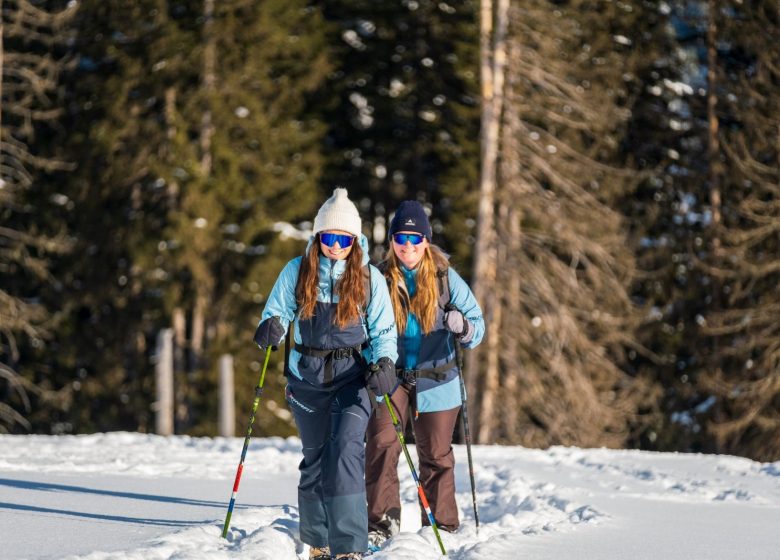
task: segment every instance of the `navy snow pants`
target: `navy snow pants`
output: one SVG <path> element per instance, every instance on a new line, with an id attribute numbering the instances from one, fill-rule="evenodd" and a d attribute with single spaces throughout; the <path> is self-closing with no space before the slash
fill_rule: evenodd
<path id="1" fill-rule="evenodd" d="M 368 547 L 367 535 L 368 523 L 364 473 L 365 463 L 364 437 L 371 409 L 368 393 L 361 375 L 345 383 L 330 387 L 318 387 L 289 375 L 286 397 L 295 419 L 302 442 L 304 457 L 299 467 L 300 475 L 298 498 L 300 517 L 300 537 L 303 542 L 315 547 L 329 546 L 331 554 L 366 551 Z"/>

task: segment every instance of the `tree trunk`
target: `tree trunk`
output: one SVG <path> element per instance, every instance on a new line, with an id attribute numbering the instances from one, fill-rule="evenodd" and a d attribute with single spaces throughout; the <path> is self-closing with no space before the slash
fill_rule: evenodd
<path id="1" fill-rule="evenodd" d="M 708 131 L 708 150 L 710 170 L 709 174 L 710 190 L 710 203 L 712 215 L 712 226 L 715 233 L 713 240 L 713 249 L 717 254 L 721 245 L 718 236 L 718 231 L 721 224 L 721 199 L 720 180 L 722 173 L 722 167 L 720 158 L 719 133 L 719 123 L 717 115 L 717 47 L 716 4 L 715 0 L 708 0 L 707 52 L 708 60 L 707 80 L 708 84 L 707 103 Z"/>
<path id="2" fill-rule="evenodd" d="M 169 142 L 174 143 L 177 133 L 176 122 L 176 108 L 177 92 L 176 88 L 171 86 L 165 89 L 165 108 L 164 112 L 166 123 L 166 135 Z M 167 182 L 167 192 L 169 199 L 169 204 L 177 211 L 179 210 L 178 205 L 179 186 L 177 181 L 172 178 Z"/>
<path id="3" fill-rule="evenodd" d="M 509 442 L 518 429 L 518 402 L 517 398 L 520 361 L 518 353 L 518 346 L 519 342 L 512 334 L 516 327 L 521 308 L 520 302 L 521 294 L 520 286 L 521 278 L 517 273 L 519 267 L 515 256 L 522 250 L 520 221 L 521 213 L 519 209 L 512 205 L 502 206 L 505 211 L 505 218 L 500 212 L 500 217 L 506 224 L 506 236 L 507 270 L 511 271 L 504 283 L 506 287 L 505 303 L 502 307 L 506 309 L 504 322 L 503 337 L 505 341 L 501 350 L 502 384 L 502 401 L 499 407 L 502 433 Z"/>
<path id="4" fill-rule="evenodd" d="M 213 31 L 214 0 L 204 0 L 204 22 L 203 32 L 204 36 L 203 83 L 203 88 L 206 94 L 206 102 L 202 116 L 200 136 L 201 162 L 201 171 L 204 178 L 210 177 L 212 166 L 211 141 L 213 134 L 212 116 L 210 108 L 209 97 L 214 92 L 215 84 L 215 73 L 216 43 Z"/>
<path id="5" fill-rule="evenodd" d="M 503 332 L 501 328 L 503 320 L 502 291 L 505 286 L 499 280 L 498 264 L 505 262 L 506 254 L 506 246 L 499 238 L 498 232 L 502 221 L 507 219 L 507 208 L 505 204 L 499 204 L 497 219 L 500 223 L 494 225 L 494 234 L 492 243 L 496 247 L 493 251 L 493 260 L 490 273 L 492 277 L 490 293 L 485 296 L 489 298 L 490 312 L 485 318 L 486 324 L 486 338 L 483 344 L 487 353 L 485 364 L 484 378 L 480 395 L 480 408 L 479 429 L 476 440 L 481 443 L 490 443 L 495 442 L 497 428 L 499 424 L 499 390 L 500 386 L 499 367 L 503 360 L 501 359 L 502 349 L 501 341 Z"/>
<path id="6" fill-rule="evenodd" d="M 706 37 L 707 47 L 707 107 L 709 182 L 710 205 L 712 215 L 711 236 L 712 263 L 719 267 L 723 251 L 720 238 L 722 221 L 721 208 L 721 180 L 723 169 L 720 158 L 719 131 L 719 122 L 717 114 L 717 89 L 718 85 L 717 70 L 718 59 L 717 54 L 717 33 L 716 14 L 717 8 L 715 0 L 708 0 L 707 29 Z M 722 366 L 717 337 L 711 337 L 710 373 L 715 379 L 722 376 Z M 715 276 L 712 280 L 712 298 L 709 313 L 717 313 L 721 308 L 721 296 L 724 282 Z M 713 418 L 718 425 L 724 420 L 721 405 L 716 405 L 713 409 Z M 714 442 L 716 452 L 721 453 L 723 441 L 716 436 Z"/>
<path id="7" fill-rule="evenodd" d="M 216 40 L 213 32 L 214 24 L 214 0 L 204 0 L 204 22 L 203 26 L 204 48 L 202 87 L 204 92 L 204 108 L 201 123 L 200 139 L 201 159 L 201 172 L 204 183 L 211 176 L 212 166 L 211 140 L 214 133 L 210 106 L 211 98 L 215 89 L 215 80 Z M 204 293 L 204 289 L 199 281 L 196 289 L 195 304 L 192 315 L 192 326 L 190 346 L 191 358 L 191 371 L 200 368 L 204 345 L 206 314 L 209 304 L 209 293 Z"/>
<path id="8" fill-rule="evenodd" d="M 473 289 L 475 297 L 482 307 L 486 325 L 486 344 L 468 355 L 468 387 L 472 403 L 478 403 L 475 411 L 477 442 L 485 442 L 491 439 L 494 426 L 494 410 L 484 408 L 494 402 L 498 376 L 498 308 L 496 296 L 496 257 L 495 204 L 500 121 L 503 104 L 504 69 L 506 61 L 505 41 L 509 0 L 498 0 L 494 10 L 494 0 L 482 0 L 480 25 L 481 31 L 480 47 L 482 103 L 480 191 L 477 219 L 477 235 L 473 274 Z M 485 362 L 484 373 L 478 366 Z M 477 399 L 477 388 L 482 391 Z M 494 17 L 496 22 L 495 33 L 493 27 Z"/>
<path id="9" fill-rule="evenodd" d="M 0 150 L 2 150 L 2 143 L 3 139 L 2 134 L 2 109 L 3 105 L 2 101 L 3 85 L 4 54 L 3 45 L 5 40 L 2 14 L 3 12 L 3 2 L 0 0 Z M 2 187 L 4 182 L 2 176 L 0 176 L 0 187 Z"/>
<path id="10" fill-rule="evenodd" d="M 195 304 L 192 315 L 192 322 L 190 346 L 191 359 L 190 368 L 191 371 L 197 370 L 200 366 L 201 356 L 204 348 L 205 326 L 205 320 L 208 303 L 208 299 L 203 295 L 198 293 L 195 300 Z"/>
<path id="11" fill-rule="evenodd" d="M 186 343 L 186 319 L 184 309 L 180 307 L 176 307 L 173 311 L 173 315 L 172 319 L 175 345 L 174 346 L 174 367 L 177 374 L 185 371 L 186 367 L 185 355 Z"/>

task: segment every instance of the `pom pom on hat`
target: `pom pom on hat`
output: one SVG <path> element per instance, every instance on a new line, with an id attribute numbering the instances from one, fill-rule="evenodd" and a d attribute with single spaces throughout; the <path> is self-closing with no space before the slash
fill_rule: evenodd
<path id="1" fill-rule="evenodd" d="M 349 200 L 347 190 L 343 188 L 335 188 L 332 195 L 320 208 L 315 218 L 313 230 L 314 234 L 324 231 L 335 230 L 342 230 L 359 237 L 362 232 L 361 223 L 361 219 L 357 209 L 353 202 Z"/>
<path id="2" fill-rule="evenodd" d="M 390 236 L 401 231 L 418 233 L 424 236 L 430 241 L 432 240 L 432 229 L 428 218 L 423 207 L 419 202 L 411 200 L 407 200 L 400 203 L 395 213 L 390 225 L 389 232 Z"/>

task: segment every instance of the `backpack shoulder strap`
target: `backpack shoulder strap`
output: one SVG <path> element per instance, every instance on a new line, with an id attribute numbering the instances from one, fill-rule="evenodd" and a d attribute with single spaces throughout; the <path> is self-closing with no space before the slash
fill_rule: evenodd
<path id="1" fill-rule="evenodd" d="M 436 273 L 439 291 L 439 297 L 438 304 L 442 309 L 446 309 L 447 305 L 450 303 L 451 297 L 449 286 L 448 273 L 448 267 L 437 270 L 437 273 Z"/>
<path id="2" fill-rule="evenodd" d="M 363 271 L 365 291 L 365 299 L 363 311 L 363 315 L 367 316 L 369 307 L 371 303 L 372 299 L 372 276 L 370 266 L 370 264 L 364 267 Z"/>
<path id="3" fill-rule="evenodd" d="M 292 345 L 292 333 L 294 326 L 294 322 L 291 322 L 287 331 L 285 338 L 284 363 L 283 371 L 284 375 L 288 375 L 289 371 L 289 360 L 290 352 Z"/>

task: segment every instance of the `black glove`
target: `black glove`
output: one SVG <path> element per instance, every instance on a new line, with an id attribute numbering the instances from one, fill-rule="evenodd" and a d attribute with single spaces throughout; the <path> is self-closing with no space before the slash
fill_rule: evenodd
<path id="1" fill-rule="evenodd" d="M 395 365 L 392 360 L 386 357 L 381 357 L 376 364 L 370 364 L 366 374 L 366 387 L 378 396 L 383 396 L 386 394 L 392 394 L 398 384 Z"/>
<path id="2" fill-rule="evenodd" d="M 254 341 L 262 350 L 266 350 L 270 346 L 275 352 L 286 333 L 285 329 L 282 326 L 278 317 L 274 316 L 266 319 L 260 323 L 254 335 Z"/>
<path id="3" fill-rule="evenodd" d="M 456 307 L 452 306 L 447 306 L 444 316 L 444 325 L 446 329 L 453 333 L 458 341 L 464 344 L 468 343 L 472 339 L 473 335 L 474 327 Z"/>

